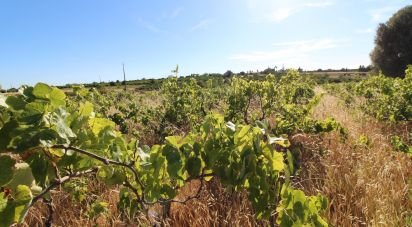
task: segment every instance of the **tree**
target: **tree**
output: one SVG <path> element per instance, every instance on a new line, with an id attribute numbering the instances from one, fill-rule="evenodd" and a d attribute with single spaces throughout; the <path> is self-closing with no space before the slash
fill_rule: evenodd
<path id="1" fill-rule="evenodd" d="M 379 25 L 375 39 L 375 47 L 370 55 L 372 63 L 377 69 L 382 71 L 385 75 L 393 77 L 405 77 L 405 70 L 408 64 L 412 64 L 412 6 L 408 6 L 403 8 L 396 13 L 384 24 L 383 23 Z"/>
<path id="2" fill-rule="evenodd" d="M 224 75 L 222 76 L 228 78 L 226 77 L 231 77 L 235 74 L 230 70 L 228 70 L 223 74 Z"/>

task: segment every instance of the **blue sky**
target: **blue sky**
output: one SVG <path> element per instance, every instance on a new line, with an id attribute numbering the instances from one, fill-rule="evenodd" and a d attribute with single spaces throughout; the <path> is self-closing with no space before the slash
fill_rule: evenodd
<path id="1" fill-rule="evenodd" d="M 124 61 L 128 79 L 155 78 L 167 76 L 174 67 L 179 64 L 181 76 L 193 73 L 218 72 L 222 73 L 229 69 L 235 72 L 262 69 L 275 66 L 289 68 L 301 67 L 305 69 L 353 67 L 370 64 L 369 54 L 372 49 L 376 29 L 379 23 L 384 22 L 395 12 L 404 6 L 412 4 L 412 0 L 287 0 L 208 0 L 145 1 L 129 0 L 0 0 L 0 83 L 4 88 L 17 87 L 23 84 L 34 84 L 40 81 L 56 85 L 79 82 L 122 80 L 122 65 Z"/>

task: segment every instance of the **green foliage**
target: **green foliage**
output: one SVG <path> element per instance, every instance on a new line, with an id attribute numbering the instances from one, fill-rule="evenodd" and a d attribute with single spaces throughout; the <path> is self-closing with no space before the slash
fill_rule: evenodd
<path id="1" fill-rule="evenodd" d="M 200 122 L 210 111 L 215 104 L 220 93 L 219 89 L 214 88 L 212 80 L 207 81 L 207 85 L 206 90 L 199 86 L 196 80 L 192 78 L 183 82 L 178 81 L 178 77 L 171 77 L 164 81 L 161 88 L 161 92 L 164 98 L 162 107 L 164 114 L 161 121 L 165 124 L 170 124 L 177 127 L 189 124 L 189 125 L 193 126 Z"/>
<path id="2" fill-rule="evenodd" d="M 412 26 L 412 6 L 406 6 L 397 12 L 385 23 L 380 24 L 375 39 L 375 47 L 371 54 L 371 59 L 374 65 L 386 75 L 393 77 L 405 77 L 404 71 L 408 64 L 412 64 L 412 46 L 410 45 L 412 38 L 411 28 Z"/>
<path id="3" fill-rule="evenodd" d="M 226 113 L 226 119 L 237 122 L 242 121 L 247 123 L 272 117 L 276 120 L 274 128 L 275 134 L 282 134 L 286 133 L 291 134 L 301 128 L 302 124 L 316 101 L 315 94 L 313 90 L 314 83 L 306 78 L 300 75 L 298 71 L 290 70 L 284 76 L 279 79 L 274 76 L 269 74 L 265 80 L 259 81 L 248 80 L 241 78 L 232 77 L 232 82 L 227 101 L 228 109 Z M 253 109 L 251 105 L 259 107 Z"/>
<path id="4" fill-rule="evenodd" d="M 10 157 L 5 155 L 1 155 L 0 158 L 0 187 L 4 186 L 5 185 L 12 180 L 14 174 L 14 170 L 15 160 Z"/>
<path id="5" fill-rule="evenodd" d="M 408 154 L 410 156 L 412 156 L 412 146 L 408 146 L 399 136 L 395 136 L 391 137 L 391 143 L 395 150 Z"/>
<path id="6" fill-rule="evenodd" d="M 320 214 L 326 210 L 328 205 L 328 202 L 326 197 L 320 195 L 316 196 L 305 196 L 304 192 L 300 190 L 296 190 L 292 189 L 286 185 L 284 185 L 281 192 L 281 205 L 275 210 L 278 212 L 277 223 L 281 226 L 315 226 L 317 227 L 328 226 L 327 222 L 322 218 Z"/>
<path id="7" fill-rule="evenodd" d="M 98 200 L 94 202 L 89 209 L 88 216 L 90 218 L 94 219 L 100 216 L 101 215 L 105 215 L 108 211 L 108 204 L 107 202 L 99 201 Z"/>
<path id="8" fill-rule="evenodd" d="M 359 83 L 355 88 L 356 94 L 364 98 L 364 102 L 362 106 L 365 112 L 370 114 L 380 120 L 388 120 L 393 122 L 400 121 L 410 121 L 412 118 L 412 66 L 409 66 L 405 73 L 405 79 L 394 79 L 386 77 L 382 75 L 372 77 Z"/>
<path id="9" fill-rule="evenodd" d="M 290 144 L 286 138 L 276 137 L 262 121 L 255 126 L 227 123 L 221 115 L 204 114 L 204 120 L 198 113 L 204 106 L 204 99 L 198 97 L 197 86 L 193 80 L 179 89 L 172 78 L 164 89 L 170 95 L 174 92 L 178 92 L 165 101 L 165 112 L 171 115 L 177 124 L 187 121 L 199 122 L 198 126 L 183 136 L 168 136 L 163 144 L 141 147 L 137 140 L 126 137 L 116 129 L 116 124 L 105 116 L 108 106 L 96 107 L 93 103 L 108 105 L 115 101 L 109 99 L 105 100 L 97 93 L 79 88 L 74 90 L 75 96 L 70 100 L 59 90 L 44 84 L 38 84 L 34 87 L 26 87 L 20 95 L 10 97 L 6 99 L 7 106 L 2 112 L 3 125 L 0 130 L 1 140 L 0 155 L 2 192 L 0 203 L 0 223 L 7 225 L 16 222 L 21 222 L 32 202 L 49 196 L 49 189 L 62 184 L 64 189 L 74 195 L 75 200 L 84 201 L 88 175 L 92 175 L 106 185 L 117 185 L 120 189 L 120 200 L 118 206 L 128 216 L 144 211 L 146 206 L 155 203 L 163 204 L 174 200 L 178 191 L 186 182 L 197 179 L 203 183 L 213 177 L 220 179 L 222 185 L 235 191 L 246 191 L 255 211 L 257 218 L 269 218 L 280 202 L 280 190 L 288 173 L 293 172 L 291 152 L 282 153 L 275 148 L 281 146 L 286 150 Z M 295 107 L 286 107 L 291 111 L 299 106 L 311 106 L 308 98 L 313 96 L 313 91 L 306 87 L 295 88 L 290 84 L 296 80 L 300 80 L 298 74 L 292 73 L 281 80 L 280 84 L 285 87 L 280 93 L 281 100 Z M 322 209 L 311 208 L 318 203 L 310 197 L 302 197 L 307 200 L 308 217 L 301 220 L 303 224 L 320 218 L 315 218 Z M 97 201 L 90 208 L 89 216 L 94 218 L 106 211 L 107 204 L 102 201 Z M 259 93 L 265 100 L 269 100 L 269 94 Z M 19 156 L 19 164 L 12 161 L 14 156 Z M 182 109 L 173 109 L 172 103 Z M 11 194 L 5 194 L 10 189 Z M 263 101 L 268 105 L 269 101 Z"/>

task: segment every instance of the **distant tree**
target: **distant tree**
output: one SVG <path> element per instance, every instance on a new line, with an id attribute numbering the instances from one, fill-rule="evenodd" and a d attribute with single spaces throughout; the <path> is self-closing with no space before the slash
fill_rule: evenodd
<path id="1" fill-rule="evenodd" d="M 238 74 L 243 76 L 247 74 L 243 71 L 242 71 Z"/>
<path id="2" fill-rule="evenodd" d="M 14 88 L 11 88 L 6 91 L 9 93 L 13 93 L 18 92 L 18 89 Z"/>
<path id="3" fill-rule="evenodd" d="M 115 86 L 116 84 L 114 81 L 110 81 L 109 84 L 111 86 Z"/>
<path id="4" fill-rule="evenodd" d="M 412 6 L 407 6 L 395 13 L 386 23 L 382 23 L 379 25 L 375 39 L 375 47 L 371 53 L 371 60 L 373 64 L 377 69 L 382 71 L 386 76 L 397 77 L 404 77 L 406 68 L 408 64 L 412 64 Z"/>
<path id="5" fill-rule="evenodd" d="M 230 70 L 227 70 L 223 75 L 223 77 L 231 77 L 235 74 Z"/>
<path id="6" fill-rule="evenodd" d="M 116 84 L 119 84 L 121 82 L 118 80 L 116 80 Z"/>
<path id="7" fill-rule="evenodd" d="M 359 72 L 365 72 L 366 68 L 364 65 L 360 65 L 358 69 Z"/>

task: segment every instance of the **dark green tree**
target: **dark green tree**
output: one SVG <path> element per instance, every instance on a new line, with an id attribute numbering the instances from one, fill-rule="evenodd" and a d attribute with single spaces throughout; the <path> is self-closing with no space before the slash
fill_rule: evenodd
<path id="1" fill-rule="evenodd" d="M 372 63 L 377 69 L 382 71 L 385 75 L 393 77 L 404 77 L 406 68 L 408 64 L 412 64 L 412 6 L 406 6 L 397 12 L 385 23 L 379 25 L 375 39 L 375 47 L 370 55 Z"/>

